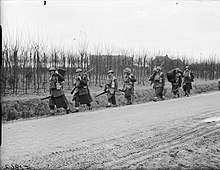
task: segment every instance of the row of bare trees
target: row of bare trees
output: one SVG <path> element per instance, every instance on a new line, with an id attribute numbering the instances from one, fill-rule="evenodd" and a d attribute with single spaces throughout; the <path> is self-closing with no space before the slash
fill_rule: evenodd
<path id="1" fill-rule="evenodd" d="M 117 55 L 113 55 L 109 50 L 106 54 L 101 54 L 98 49 L 94 54 L 90 54 L 87 49 L 88 44 L 84 43 L 79 46 L 77 52 L 61 50 L 58 48 L 52 48 L 48 50 L 45 46 L 38 43 L 29 44 L 25 47 L 20 45 L 17 40 L 13 45 L 7 41 L 3 41 L 1 75 L 1 93 L 4 95 L 13 93 L 14 94 L 23 93 L 28 94 L 33 92 L 38 94 L 47 91 L 48 87 L 48 81 L 49 77 L 48 68 L 52 66 L 58 68 L 60 67 L 66 69 L 66 88 L 68 89 L 72 88 L 76 68 L 80 67 L 86 70 L 93 68 L 93 70 L 90 74 L 91 83 L 95 85 L 103 83 L 106 79 L 108 70 L 111 69 L 115 71 L 115 74 L 120 81 L 123 77 L 123 70 L 127 67 L 131 68 L 137 78 L 138 84 L 142 83 L 144 86 L 154 67 L 160 65 L 164 60 L 163 71 L 166 72 L 172 69 L 178 67 L 182 69 L 188 64 L 194 72 L 196 78 L 204 79 L 207 80 L 220 78 L 220 62 L 213 58 L 206 60 L 195 61 L 192 59 L 187 59 L 186 57 L 170 56 L 166 55 L 164 56 L 160 53 L 147 53 L 137 54 L 129 52 L 125 50 Z"/>

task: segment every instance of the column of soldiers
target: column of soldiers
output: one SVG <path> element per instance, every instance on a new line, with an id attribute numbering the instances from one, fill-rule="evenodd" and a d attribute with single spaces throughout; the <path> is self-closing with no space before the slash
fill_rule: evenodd
<path id="1" fill-rule="evenodd" d="M 119 92 L 123 92 L 125 100 L 127 105 L 131 105 L 134 94 L 134 83 L 136 82 L 136 78 L 132 73 L 130 68 L 126 68 L 124 71 L 123 85 L 121 90 L 118 87 L 118 81 L 114 75 L 114 71 L 110 70 L 107 72 L 108 76 L 105 86 L 103 94 L 107 93 L 107 100 L 108 102 L 106 107 L 113 107 L 117 106 L 116 96 Z M 64 108 L 67 114 L 70 112 L 68 100 L 66 98 L 63 89 L 64 79 L 64 75 L 61 74 L 53 67 L 49 69 L 50 75 L 50 91 L 49 106 L 51 115 L 54 115 L 55 109 L 58 108 Z M 93 100 L 91 96 L 90 91 L 88 87 L 89 78 L 87 74 L 80 68 L 76 68 L 76 78 L 73 84 L 75 86 L 71 92 L 73 96 L 72 101 L 75 101 L 75 112 L 79 112 L 80 106 L 85 103 L 90 111 L 91 108 L 91 103 Z M 183 72 L 178 68 L 172 70 L 167 73 L 167 77 L 168 81 L 172 83 L 172 90 L 173 98 L 180 97 L 180 87 L 183 86 L 184 96 L 189 96 L 190 92 L 192 88 L 192 84 L 194 77 L 192 71 L 189 70 L 189 66 L 186 66 Z M 155 96 L 153 101 L 164 100 L 164 96 L 165 76 L 160 66 L 154 69 L 152 74 L 148 80 L 151 81 L 151 86 L 153 83 L 153 88 L 155 91 Z"/>
<path id="2" fill-rule="evenodd" d="M 131 69 L 130 68 L 126 68 L 124 71 L 124 74 L 123 85 L 122 89 L 118 89 L 118 82 L 115 76 L 114 77 L 114 72 L 113 70 L 109 70 L 108 73 L 108 77 L 105 86 L 104 91 L 105 92 L 100 94 L 108 93 L 107 94 L 108 103 L 106 107 L 110 107 L 115 106 L 113 107 L 117 106 L 116 100 L 116 96 L 119 92 L 123 92 L 124 94 L 124 96 L 127 102 L 125 103 L 128 105 L 132 104 L 132 97 L 134 94 L 134 82 L 136 82 L 136 80 L 135 76 L 131 73 Z M 99 96 L 98 94 L 97 96 Z"/>
<path id="3" fill-rule="evenodd" d="M 184 71 L 183 72 L 178 68 L 172 70 L 167 73 L 167 78 L 170 83 L 171 81 L 172 86 L 172 90 L 171 91 L 173 95 L 173 98 L 180 97 L 180 92 L 179 92 L 181 85 L 182 85 L 184 93 L 185 94 L 183 95 L 188 97 L 192 88 L 192 83 L 194 80 L 194 76 L 192 71 L 190 69 L 189 71 L 189 66 L 186 66 Z M 155 91 L 155 98 L 152 100 L 157 101 L 160 99 L 160 100 L 164 100 L 164 94 L 165 78 L 164 74 L 161 70 L 161 67 L 158 67 L 153 70 L 153 74 L 150 76 L 149 81 L 151 81 L 151 84 L 153 84 L 153 87 Z M 170 77 L 168 76 L 171 75 Z M 182 80 L 183 77 L 183 82 Z"/>

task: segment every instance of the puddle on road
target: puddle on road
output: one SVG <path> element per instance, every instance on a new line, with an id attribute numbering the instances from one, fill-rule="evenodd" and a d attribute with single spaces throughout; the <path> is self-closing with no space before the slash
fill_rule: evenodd
<path id="1" fill-rule="evenodd" d="M 202 121 L 208 123 L 211 122 L 216 122 L 220 121 L 220 117 L 211 117 L 209 118 L 205 119 Z"/>

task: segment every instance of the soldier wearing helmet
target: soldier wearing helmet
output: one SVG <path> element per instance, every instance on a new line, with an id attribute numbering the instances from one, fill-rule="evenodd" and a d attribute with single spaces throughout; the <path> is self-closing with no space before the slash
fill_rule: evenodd
<path id="1" fill-rule="evenodd" d="M 134 95 L 134 82 L 136 82 L 136 80 L 135 76 L 131 73 L 131 69 L 130 68 L 126 68 L 124 71 L 123 89 L 121 90 L 123 90 L 125 94 L 125 98 L 127 101 L 126 105 L 127 104 L 128 105 L 132 104 L 132 95 Z"/>
<path id="2" fill-rule="evenodd" d="M 184 71 L 183 74 L 183 89 L 185 93 L 185 94 L 183 95 L 188 97 L 191 89 L 192 89 L 192 82 L 194 81 L 194 77 L 193 73 L 189 68 L 189 66 L 186 66 Z"/>
<path id="3" fill-rule="evenodd" d="M 108 103 L 106 107 L 116 106 L 116 92 L 118 92 L 118 83 L 116 77 L 114 76 L 114 72 L 113 70 L 109 70 L 108 73 L 108 75 L 107 82 L 106 82 L 104 91 L 108 92 L 107 93 Z"/>
<path id="4" fill-rule="evenodd" d="M 81 68 L 77 68 L 76 71 L 76 77 L 74 85 L 75 87 L 71 92 L 72 95 L 75 90 L 75 95 L 74 93 L 72 102 L 73 101 L 75 100 L 75 112 L 79 112 L 79 108 L 81 104 L 86 104 L 89 108 L 90 111 L 91 107 L 92 98 L 90 94 L 89 88 L 88 87 L 88 83 L 89 79 L 87 75 L 85 74 L 83 74 L 83 70 Z"/>
<path id="5" fill-rule="evenodd" d="M 180 96 L 179 89 L 181 86 L 182 82 L 182 78 L 183 72 L 178 68 L 172 70 L 168 72 L 167 73 L 167 77 L 168 81 L 172 84 L 172 88 L 171 92 L 173 93 L 173 98 L 176 98 L 176 96 L 178 97 Z"/>
<path id="6" fill-rule="evenodd" d="M 151 81 L 151 84 L 153 84 L 153 87 L 155 91 L 155 95 L 156 95 L 154 99 L 152 100 L 157 101 L 159 99 L 164 100 L 164 94 L 163 96 L 164 91 L 165 81 L 164 74 L 161 70 L 161 67 L 159 66 L 157 67 L 155 67 L 157 68 L 153 70 L 153 74 L 150 76 L 149 81 Z"/>
<path id="7" fill-rule="evenodd" d="M 70 110 L 69 111 L 68 102 L 66 98 L 63 90 L 64 78 L 54 67 L 52 67 L 49 69 L 50 75 L 50 80 L 49 78 L 50 86 L 50 94 L 51 96 L 49 100 L 49 104 L 51 115 L 54 115 L 55 109 L 56 108 L 61 108 L 63 107 L 66 111 L 67 115 L 68 114 Z"/>

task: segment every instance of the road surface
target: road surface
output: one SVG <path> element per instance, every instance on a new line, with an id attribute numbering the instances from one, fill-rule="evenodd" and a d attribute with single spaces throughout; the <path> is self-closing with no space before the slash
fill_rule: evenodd
<path id="1" fill-rule="evenodd" d="M 119 107 L 102 110 L 74 113 L 67 115 L 57 116 L 38 119 L 4 123 L 3 126 L 3 139 L 1 149 L 2 168 L 7 164 L 12 164 L 24 165 L 36 168 L 61 169 L 68 169 L 72 168 L 77 169 L 94 169 L 98 168 L 109 169 L 134 169 L 138 168 L 157 169 L 163 168 L 180 169 L 206 168 L 220 169 L 220 118 L 220 92 L 204 94 L 189 97 L 142 104 Z M 206 121 L 209 117 L 217 121 Z"/>

